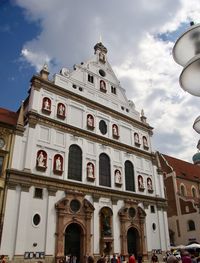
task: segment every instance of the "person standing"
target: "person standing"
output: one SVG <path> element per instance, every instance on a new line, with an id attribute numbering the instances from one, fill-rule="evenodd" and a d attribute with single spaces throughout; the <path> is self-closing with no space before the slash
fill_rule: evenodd
<path id="1" fill-rule="evenodd" d="M 172 254 L 170 254 L 167 258 L 166 262 L 169 263 L 178 263 L 178 259 L 176 258 L 177 257 Z"/>
<path id="2" fill-rule="evenodd" d="M 156 254 L 154 252 L 151 259 L 151 262 L 153 263 L 157 263 L 158 262 L 158 258 Z"/>
<path id="3" fill-rule="evenodd" d="M 6 260 L 4 255 L 2 255 L 1 258 L 0 262 L 2 263 L 6 263 Z"/>
<path id="4" fill-rule="evenodd" d="M 138 263 L 142 263 L 143 259 L 141 252 L 139 255 L 138 253 L 137 261 L 138 259 Z"/>
<path id="5" fill-rule="evenodd" d="M 129 258 L 129 263 L 136 263 L 136 260 L 134 254 L 132 254 Z"/>
<path id="6" fill-rule="evenodd" d="M 111 260 L 111 263 L 117 263 L 117 259 L 115 254 L 113 254 L 113 256 Z"/>
<path id="7" fill-rule="evenodd" d="M 182 262 L 183 263 L 192 263 L 192 261 L 188 251 L 186 251 L 183 253 Z"/>

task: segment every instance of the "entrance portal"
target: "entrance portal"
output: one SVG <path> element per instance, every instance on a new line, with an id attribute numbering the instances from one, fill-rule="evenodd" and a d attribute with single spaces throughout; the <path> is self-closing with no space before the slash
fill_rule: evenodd
<path id="1" fill-rule="evenodd" d="M 66 228 L 65 233 L 65 246 L 64 250 L 65 256 L 68 255 L 73 256 L 77 258 L 76 262 L 78 263 L 80 262 L 80 258 L 82 254 L 81 248 L 82 248 L 81 244 L 82 240 L 81 236 L 82 230 L 80 226 L 78 224 L 72 223 Z"/>
<path id="2" fill-rule="evenodd" d="M 131 255 L 129 254 L 134 254 L 137 259 L 137 254 L 140 250 L 139 245 L 140 244 L 139 241 L 139 235 L 137 229 L 133 228 L 130 228 L 127 233 L 127 242 L 128 254 Z"/>

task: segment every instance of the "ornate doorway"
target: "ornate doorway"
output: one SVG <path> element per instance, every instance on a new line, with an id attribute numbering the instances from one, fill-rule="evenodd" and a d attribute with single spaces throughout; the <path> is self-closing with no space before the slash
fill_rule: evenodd
<path id="1" fill-rule="evenodd" d="M 72 223 L 66 228 L 65 233 L 65 253 L 64 251 L 65 256 L 68 255 L 73 256 L 77 258 L 77 261 L 75 262 L 79 263 L 80 261 L 80 255 L 82 255 L 83 254 L 82 249 L 83 246 L 80 244 L 83 242 L 82 237 L 82 231 L 81 227 L 77 224 L 76 223 Z"/>
<path id="2" fill-rule="evenodd" d="M 145 232 L 145 225 L 144 227 L 146 214 L 145 211 L 140 207 L 139 207 L 137 202 L 133 200 L 129 199 L 127 199 L 124 203 L 124 207 L 121 208 L 118 213 L 119 214 L 120 224 L 120 228 L 121 250 L 121 254 L 124 256 L 125 260 L 129 260 L 128 259 L 129 254 L 134 253 L 137 258 L 138 253 L 142 254 L 144 259 L 146 259 L 147 255 L 146 247 Z"/>
<path id="3" fill-rule="evenodd" d="M 84 194 L 80 192 L 74 191 L 66 191 L 66 195 L 64 198 L 57 202 L 55 206 L 57 215 L 56 238 L 56 248 L 55 252 L 56 262 L 58 262 L 62 259 L 67 255 L 73 255 L 77 257 L 77 263 L 81 263 L 84 262 L 84 256 L 91 253 L 91 221 L 94 208 L 92 204 L 88 200 L 84 198 Z"/>
<path id="4" fill-rule="evenodd" d="M 139 234 L 137 230 L 138 229 L 136 229 L 132 227 L 132 228 L 129 229 L 127 233 L 127 242 L 128 254 L 131 255 L 129 254 L 134 254 L 137 259 L 137 254 L 139 250 Z"/>

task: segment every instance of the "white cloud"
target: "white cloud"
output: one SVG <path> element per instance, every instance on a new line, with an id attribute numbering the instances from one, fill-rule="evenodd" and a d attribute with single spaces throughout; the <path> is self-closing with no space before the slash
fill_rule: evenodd
<path id="1" fill-rule="evenodd" d="M 32 51 L 25 48 L 21 50 L 21 56 L 25 59 L 30 63 L 30 65 L 35 67 L 37 71 L 41 70 L 42 66 L 43 68 L 44 63 L 47 63 L 47 65 L 50 61 L 50 59 L 47 54 L 43 53 L 38 53 L 32 52 Z"/>
<path id="2" fill-rule="evenodd" d="M 22 55 L 28 62 L 39 70 L 45 62 L 49 63 L 50 72 L 56 73 L 62 66 L 69 67 L 86 59 L 91 55 L 92 46 L 99 40 L 99 36 L 103 35 L 103 42 L 109 50 L 109 59 L 122 85 L 127 91 L 127 97 L 133 100 L 138 110 L 144 109 L 150 123 L 155 128 L 154 147 L 169 155 L 190 160 L 195 150 L 197 136 L 192 129 L 192 124 L 198 113 L 198 100 L 183 92 L 177 82 L 182 68 L 174 63 L 171 53 L 174 42 L 164 41 L 156 36 L 160 33 L 166 34 L 177 30 L 180 25 L 191 20 L 198 21 L 200 4 L 197 0 L 162 0 L 153 0 L 149 2 L 145 0 L 127 0 L 126 2 L 113 0 L 108 1 L 104 0 L 100 3 L 92 0 L 84 1 L 77 0 L 73 1 L 59 0 L 55 1 L 49 0 L 38 1 L 26 0 L 16 0 L 17 4 L 24 8 L 28 21 L 40 23 L 41 33 L 34 39 L 24 44 Z"/>

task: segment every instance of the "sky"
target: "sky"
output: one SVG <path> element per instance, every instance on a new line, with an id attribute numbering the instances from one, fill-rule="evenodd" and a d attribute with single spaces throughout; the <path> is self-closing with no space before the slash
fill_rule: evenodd
<path id="1" fill-rule="evenodd" d="M 190 21 L 200 23 L 200 0 L 194 0 L 108 0 L 84 0 L 0 0 L 0 72 L 1 84 L 0 107 L 16 111 L 21 103 L 27 96 L 30 80 L 33 74 L 37 74 L 46 62 L 52 77 L 56 73 L 63 67 L 72 69 L 74 64 L 78 64 L 82 61 L 87 61 L 94 53 L 93 47 L 101 38 L 103 43 L 108 49 L 108 59 L 122 86 L 126 91 L 127 98 L 133 101 L 139 113 L 143 108 L 148 123 L 154 128 L 154 134 L 152 140 L 154 150 L 192 163 L 192 157 L 197 151 L 196 146 L 200 136 L 192 129 L 193 121 L 200 115 L 200 98 L 191 95 L 183 91 L 179 84 L 179 76 L 183 68 L 174 62 L 172 55 L 172 49 L 178 37 L 189 28 Z"/>

